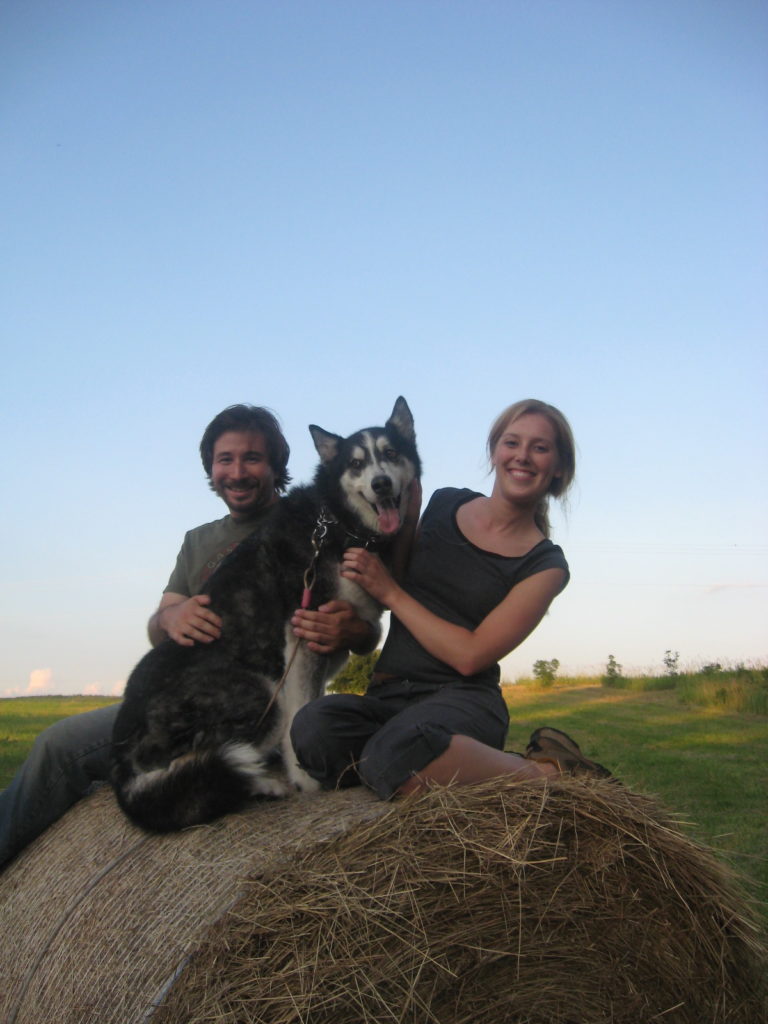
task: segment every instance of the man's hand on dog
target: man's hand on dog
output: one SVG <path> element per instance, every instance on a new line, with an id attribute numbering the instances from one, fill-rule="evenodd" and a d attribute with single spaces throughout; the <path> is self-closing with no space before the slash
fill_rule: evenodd
<path id="1" fill-rule="evenodd" d="M 355 613 L 350 603 L 342 600 L 335 600 L 322 605 L 315 611 L 299 609 L 295 612 L 291 620 L 294 634 L 307 642 L 309 649 L 320 654 L 328 654 L 338 650 L 350 650 L 360 652 L 366 652 L 371 649 L 371 640 L 373 636 L 373 627 L 366 621 L 359 618 Z"/>
<path id="2" fill-rule="evenodd" d="M 222 619 L 207 607 L 210 603 L 210 595 L 200 594 L 181 601 L 161 607 L 157 614 L 157 623 L 163 629 L 170 639 L 183 646 L 192 646 L 196 643 L 210 643 L 220 638 Z"/>

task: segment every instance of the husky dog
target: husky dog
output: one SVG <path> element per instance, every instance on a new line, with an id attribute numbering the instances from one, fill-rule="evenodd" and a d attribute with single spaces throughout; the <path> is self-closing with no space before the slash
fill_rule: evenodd
<path id="1" fill-rule="evenodd" d="M 131 674 L 114 728 L 110 779 L 122 810 L 138 825 L 154 831 L 170 831 L 202 823 L 239 808 L 254 796 L 283 797 L 296 788 L 307 791 L 318 787 L 296 763 L 288 736 L 289 725 L 298 708 L 322 694 L 326 678 L 336 673 L 347 659 L 346 651 L 329 657 L 313 653 L 293 636 L 289 620 L 298 605 L 315 607 L 336 598 L 352 602 L 359 616 L 373 624 L 378 639 L 381 607 L 356 584 L 339 576 L 341 556 L 348 546 L 368 546 L 383 550 L 400 528 L 411 481 L 421 473 L 412 416 L 406 401 L 400 396 L 385 426 L 365 428 L 345 439 L 313 425 L 309 426 L 320 460 L 312 485 L 295 487 L 273 507 L 259 526 L 224 560 L 205 586 L 213 608 L 223 620 L 221 637 L 213 643 L 188 647 L 166 640 L 144 656 Z"/>

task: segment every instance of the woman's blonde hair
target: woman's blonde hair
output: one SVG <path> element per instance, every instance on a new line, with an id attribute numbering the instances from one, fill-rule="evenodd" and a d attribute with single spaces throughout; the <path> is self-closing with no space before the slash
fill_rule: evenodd
<path id="1" fill-rule="evenodd" d="M 563 503 L 575 477 L 575 460 L 576 448 L 572 430 L 566 416 L 555 407 L 538 399 L 525 399 L 512 404 L 502 411 L 490 427 L 487 444 L 488 456 L 492 462 L 495 449 L 507 426 L 525 414 L 539 414 L 547 418 L 554 428 L 558 461 L 558 475 L 552 479 L 547 496 L 539 501 L 534 514 L 535 523 L 547 538 L 550 534 L 550 525 L 548 516 L 549 496 L 556 497 Z"/>

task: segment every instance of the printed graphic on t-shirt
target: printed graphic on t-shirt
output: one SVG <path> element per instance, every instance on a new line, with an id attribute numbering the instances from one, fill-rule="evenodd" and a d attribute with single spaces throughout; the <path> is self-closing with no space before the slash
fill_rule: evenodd
<path id="1" fill-rule="evenodd" d="M 218 552 L 210 559 L 206 563 L 202 570 L 200 577 L 200 583 L 203 584 L 212 576 L 226 556 L 233 552 L 239 544 L 239 541 L 235 541 L 224 549 Z"/>

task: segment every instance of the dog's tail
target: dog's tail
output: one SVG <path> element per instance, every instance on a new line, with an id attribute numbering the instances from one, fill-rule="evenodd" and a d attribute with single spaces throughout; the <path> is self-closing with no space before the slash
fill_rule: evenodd
<path id="1" fill-rule="evenodd" d="M 123 811 L 134 823 L 147 830 L 157 832 L 169 832 L 209 822 L 225 814 L 241 810 L 254 796 L 281 797 L 287 795 L 289 787 L 271 768 L 271 761 L 248 743 L 230 743 L 216 749 L 190 752 L 172 761 L 169 766 L 135 774 L 117 770 L 112 780 L 118 802 Z"/>

